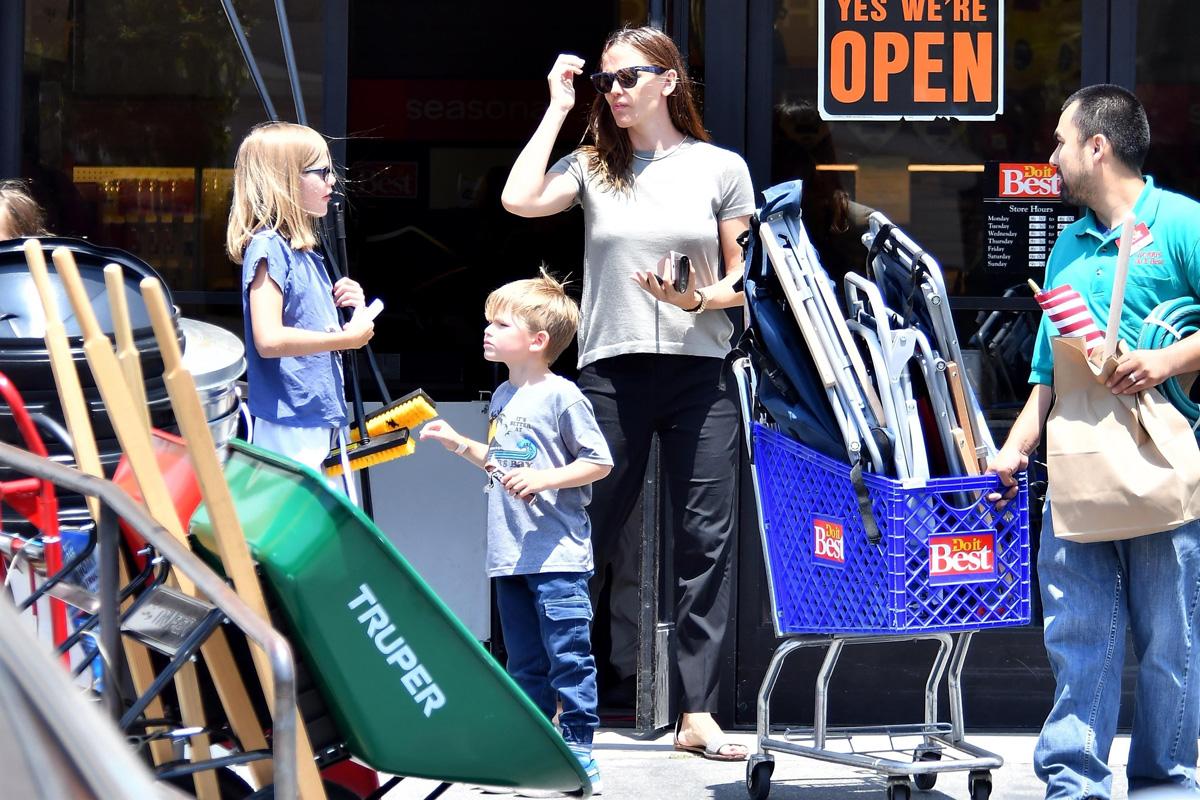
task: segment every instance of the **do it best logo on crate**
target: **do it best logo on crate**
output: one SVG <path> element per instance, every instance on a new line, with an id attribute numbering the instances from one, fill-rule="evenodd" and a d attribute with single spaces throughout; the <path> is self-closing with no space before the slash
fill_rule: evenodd
<path id="1" fill-rule="evenodd" d="M 959 534 L 931 535 L 928 540 L 929 585 L 939 585 L 991 581 L 998 578 L 994 533 L 986 530 Z M 812 521 L 814 562 L 825 567 L 845 568 L 845 529 L 843 521 L 835 518 L 813 516 Z"/>
<path id="2" fill-rule="evenodd" d="M 994 532 L 976 531 L 962 534 L 946 535 L 929 535 L 929 581 L 930 585 L 990 581 L 998 578 Z"/>
<path id="3" fill-rule="evenodd" d="M 839 519 L 814 517 L 813 522 L 814 537 L 813 544 L 813 552 L 817 564 L 840 568 L 845 568 L 845 533 L 843 521 Z"/>

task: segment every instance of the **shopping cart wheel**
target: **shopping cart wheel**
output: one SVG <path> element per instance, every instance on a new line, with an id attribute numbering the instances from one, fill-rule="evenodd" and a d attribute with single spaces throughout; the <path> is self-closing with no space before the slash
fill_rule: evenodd
<path id="1" fill-rule="evenodd" d="M 989 800 L 992 790 L 992 779 L 990 771 L 973 771 L 969 773 L 968 782 L 969 793 L 971 800 Z"/>
<path id="2" fill-rule="evenodd" d="M 887 800 L 911 800 L 912 796 L 912 790 L 911 785 L 908 779 L 903 777 L 893 777 L 889 779 L 887 791 Z"/>
<path id="3" fill-rule="evenodd" d="M 937 780 L 937 773 L 919 773 L 912 776 L 917 789 L 923 791 L 929 791 L 933 789 Z M 914 754 L 914 761 L 939 761 L 941 758 L 941 750 L 925 749 L 918 748 Z"/>
<path id="4" fill-rule="evenodd" d="M 746 786 L 750 800 L 766 800 L 770 791 L 770 781 L 774 766 L 774 758 L 768 755 L 752 755 L 747 764 Z"/>

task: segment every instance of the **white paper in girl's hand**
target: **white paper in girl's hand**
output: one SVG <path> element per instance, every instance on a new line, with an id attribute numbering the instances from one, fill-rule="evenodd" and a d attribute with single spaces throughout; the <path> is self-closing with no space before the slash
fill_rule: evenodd
<path id="1" fill-rule="evenodd" d="M 352 316 L 352 321 L 362 320 L 371 321 L 375 319 L 383 309 L 384 306 L 382 300 L 375 298 L 369 305 L 356 307 Z"/>

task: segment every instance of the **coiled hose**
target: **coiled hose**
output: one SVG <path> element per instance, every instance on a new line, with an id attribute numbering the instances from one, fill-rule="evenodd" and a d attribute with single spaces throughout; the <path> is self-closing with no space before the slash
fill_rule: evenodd
<path id="1" fill-rule="evenodd" d="M 1137 349 L 1162 349 L 1200 330 L 1200 305 L 1194 299 L 1185 297 L 1163 302 L 1154 308 L 1144 322 L 1138 336 Z M 1191 399 L 1177 377 L 1171 377 L 1158 387 L 1163 394 L 1184 416 L 1195 430 L 1200 423 L 1200 405 Z"/>

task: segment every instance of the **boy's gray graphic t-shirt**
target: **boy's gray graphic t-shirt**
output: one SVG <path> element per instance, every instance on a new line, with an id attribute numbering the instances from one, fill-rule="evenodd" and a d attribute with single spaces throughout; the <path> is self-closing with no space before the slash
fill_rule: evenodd
<path id="1" fill-rule="evenodd" d="M 675 306 L 659 302 L 633 282 L 634 271 L 656 271 L 658 263 L 673 250 L 688 256 L 696 272 L 696 286 L 709 286 L 723 277 L 718 227 L 722 220 L 754 214 L 754 195 L 747 164 L 738 154 L 705 142 L 688 140 L 667 156 L 653 160 L 633 159 L 633 186 L 625 193 L 602 187 L 598 177 L 587 169 L 587 159 L 578 150 L 557 161 L 548 171 L 569 174 L 580 185 L 576 201 L 582 206 L 585 223 L 582 317 L 578 332 L 580 368 L 601 359 L 632 353 L 651 353 L 725 357 L 733 330 L 727 314 L 717 309 L 693 315 Z"/>
<path id="2" fill-rule="evenodd" d="M 578 459 L 605 465 L 613 464 L 609 448 L 596 422 L 592 406 L 573 383 L 552 373 L 541 382 L 519 388 L 507 381 L 494 392 L 489 411 L 491 434 L 486 464 L 507 472 L 521 468 L 546 469 L 564 466 Z M 532 504 L 512 496 L 497 482 L 488 483 L 488 538 L 487 573 L 489 577 L 556 572 L 585 572 L 594 569 L 589 520 L 585 509 L 592 496 L 591 486 L 543 491 Z"/>

